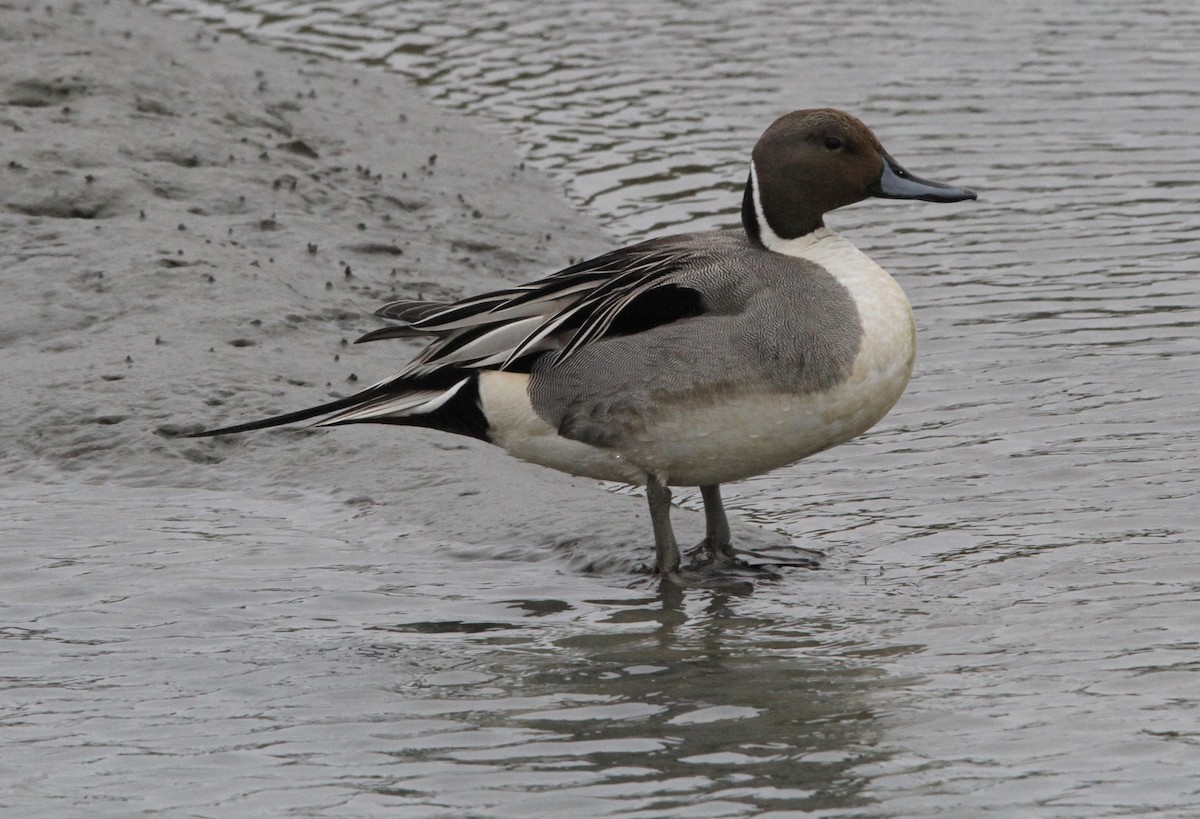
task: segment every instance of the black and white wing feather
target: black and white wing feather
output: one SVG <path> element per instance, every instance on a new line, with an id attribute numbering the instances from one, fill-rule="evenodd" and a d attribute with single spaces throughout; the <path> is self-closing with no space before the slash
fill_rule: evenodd
<path id="1" fill-rule="evenodd" d="M 701 312 L 701 294 L 693 288 L 690 274 L 706 255 L 703 246 L 681 240 L 691 237 L 678 236 L 641 243 L 583 262 L 538 281 L 447 304 L 395 302 L 382 308 L 377 314 L 405 322 L 402 326 L 367 333 L 359 342 L 403 335 L 433 335 L 437 338 L 393 380 L 425 376 L 445 367 L 468 369 L 528 370 L 531 357 L 556 350 L 555 363 L 564 362 L 585 345 L 613 333 L 626 334 Z"/>

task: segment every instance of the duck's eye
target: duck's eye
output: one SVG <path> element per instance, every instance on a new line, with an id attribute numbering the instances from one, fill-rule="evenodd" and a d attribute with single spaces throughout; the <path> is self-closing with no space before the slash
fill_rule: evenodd
<path id="1" fill-rule="evenodd" d="M 827 136 L 824 141 L 824 147 L 831 151 L 837 151 L 844 145 L 841 139 L 835 136 Z"/>

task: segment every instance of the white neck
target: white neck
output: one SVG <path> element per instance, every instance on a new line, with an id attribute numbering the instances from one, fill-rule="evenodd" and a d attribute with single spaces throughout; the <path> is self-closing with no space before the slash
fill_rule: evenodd
<path id="1" fill-rule="evenodd" d="M 758 224 L 760 241 L 769 250 L 787 255 L 803 257 L 804 251 L 815 242 L 832 234 L 827 228 L 823 227 L 804 235 L 791 239 L 785 239 L 776 234 L 766 219 L 761 199 L 761 191 L 754 162 L 751 160 L 750 173 L 752 184 L 752 196 L 755 215 Z"/>

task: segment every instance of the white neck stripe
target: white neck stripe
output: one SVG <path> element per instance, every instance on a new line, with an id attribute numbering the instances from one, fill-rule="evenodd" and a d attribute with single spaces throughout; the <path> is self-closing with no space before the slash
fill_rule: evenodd
<path id="1" fill-rule="evenodd" d="M 776 250 L 784 240 L 776 234 L 767 221 L 761 199 L 761 188 L 758 178 L 755 164 L 752 159 L 750 166 L 750 174 L 752 182 L 752 194 L 754 210 L 759 230 L 760 240 L 768 250 Z"/>
<path id="2" fill-rule="evenodd" d="M 761 199 L 761 191 L 755 165 L 752 159 L 750 169 L 753 193 L 752 197 L 755 215 L 758 224 L 760 241 L 769 250 L 787 255 L 803 257 L 805 249 L 820 239 L 832 234 L 827 228 L 822 227 L 805 235 L 791 239 L 785 239 L 776 234 L 767 221 Z"/>

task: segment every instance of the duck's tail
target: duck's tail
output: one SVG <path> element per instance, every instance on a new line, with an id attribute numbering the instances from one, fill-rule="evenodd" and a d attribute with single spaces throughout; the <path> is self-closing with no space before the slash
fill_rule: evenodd
<path id="1" fill-rule="evenodd" d="M 319 418 L 314 427 L 358 423 L 380 423 L 422 426 L 488 440 L 488 425 L 480 405 L 477 371 L 443 368 L 426 374 L 394 376 L 352 395 L 305 409 L 261 419 L 190 434 L 185 437 L 207 437 L 247 432 Z M 409 324 L 445 307 L 445 303 L 407 300 L 392 303 L 380 309 L 378 315 L 404 323 L 368 333 L 358 342 L 436 334 L 432 331 L 412 329 Z"/>
<path id="2" fill-rule="evenodd" d="M 312 426 L 328 426 L 359 423 L 378 423 L 426 427 L 477 438 L 486 441 L 490 440 L 487 421 L 480 404 L 477 373 L 459 372 L 457 380 L 449 384 L 434 379 L 385 381 L 353 395 L 297 411 L 190 434 L 185 437 L 208 437 L 247 432 L 319 418 Z"/>

